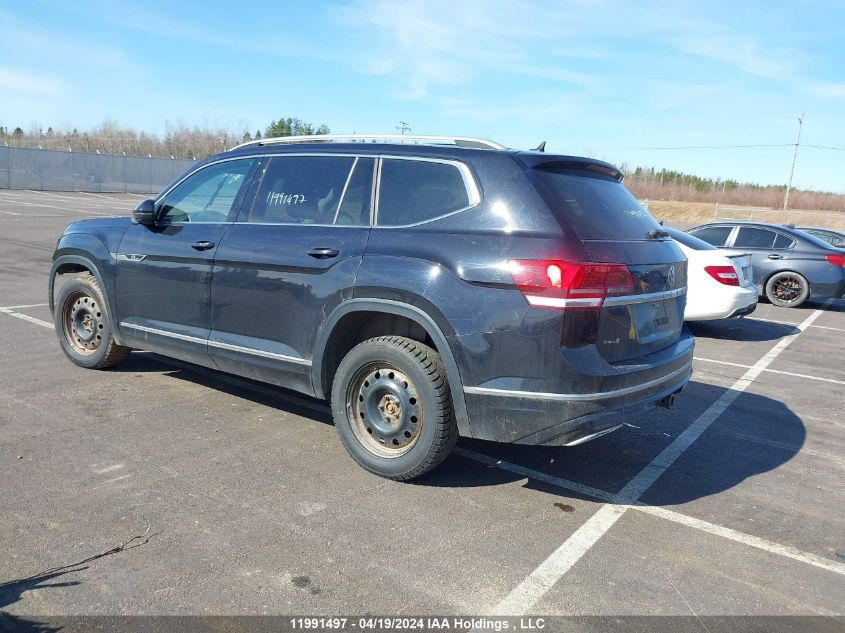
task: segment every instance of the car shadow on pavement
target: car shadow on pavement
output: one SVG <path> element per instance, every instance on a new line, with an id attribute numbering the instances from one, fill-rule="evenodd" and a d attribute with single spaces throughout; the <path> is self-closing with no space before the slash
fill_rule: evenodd
<path id="1" fill-rule="evenodd" d="M 758 342 L 776 340 L 785 336 L 797 333 L 800 331 L 796 326 L 755 320 L 753 315 L 747 318 L 730 320 L 702 321 L 687 323 L 687 326 L 695 337 L 751 342 Z"/>
<path id="2" fill-rule="evenodd" d="M 116 373 L 139 374 L 147 372 L 165 373 L 172 378 L 186 381 L 289 413 L 312 419 L 329 425 L 333 425 L 330 407 L 326 402 L 289 389 L 240 377 L 150 353 L 134 351 L 118 366 L 109 370 Z"/>
<path id="3" fill-rule="evenodd" d="M 782 402 L 746 391 L 738 395 L 729 408 L 723 412 L 648 491 L 649 502 L 658 505 L 680 504 L 726 491 L 751 477 L 774 469 L 789 461 L 799 451 L 805 440 L 806 431 L 802 421 Z M 617 493 L 705 411 L 725 393 L 726 388 L 692 380 L 678 398 L 672 411 L 657 408 L 619 420 L 624 426 L 615 432 L 578 446 L 568 447 L 518 445 L 462 438 L 458 446 L 488 459 L 501 460 L 540 472 L 545 475 L 570 481 L 610 493 Z M 134 354 L 117 370 L 129 373 L 172 371 L 167 376 L 224 392 L 237 397 L 329 425 L 333 424 L 328 403 L 284 389 L 144 353 Z M 522 475 L 455 453 L 433 471 L 409 483 L 413 485 L 444 487 L 468 487 L 493 486 L 524 479 Z M 525 486 L 545 490 L 557 495 L 579 497 L 575 494 L 531 477 Z M 673 484 L 667 487 L 662 483 L 671 479 Z"/>
<path id="4" fill-rule="evenodd" d="M 462 439 L 459 445 L 470 453 L 452 456 L 436 470 L 412 482 L 418 485 L 453 487 L 471 487 L 497 485 L 525 479 L 525 474 L 508 471 L 510 465 L 532 470 L 559 481 L 561 485 L 546 483 L 538 477 L 529 478 L 524 486 L 564 497 L 596 500 L 566 488 L 566 482 L 572 482 L 612 494 L 620 491 L 725 393 L 725 388 L 693 381 L 686 388 L 671 411 L 658 409 L 622 420 L 625 426 L 615 432 L 581 445 L 571 447 L 531 446 Z M 781 467 L 795 456 L 804 444 L 806 432 L 803 422 L 783 403 L 758 394 L 743 392 L 666 470 L 643 496 L 643 501 L 660 506 L 680 505 L 728 491 L 750 478 Z M 503 463 L 491 465 L 465 456 L 472 453 Z"/>

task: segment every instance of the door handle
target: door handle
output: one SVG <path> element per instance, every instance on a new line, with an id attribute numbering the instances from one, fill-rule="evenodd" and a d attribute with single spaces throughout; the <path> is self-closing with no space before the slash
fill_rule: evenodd
<path id="1" fill-rule="evenodd" d="M 320 247 L 322 248 L 314 248 L 308 251 L 308 255 L 318 259 L 332 258 L 337 256 L 339 254 L 339 250 L 332 248 Z"/>
<path id="2" fill-rule="evenodd" d="M 215 247 L 215 243 L 211 241 L 197 241 L 191 245 L 193 249 L 200 251 L 210 250 Z"/>
<path id="3" fill-rule="evenodd" d="M 775 260 L 783 259 L 783 257 L 781 255 L 777 254 L 769 254 L 768 257 L 768 259 Z"/>

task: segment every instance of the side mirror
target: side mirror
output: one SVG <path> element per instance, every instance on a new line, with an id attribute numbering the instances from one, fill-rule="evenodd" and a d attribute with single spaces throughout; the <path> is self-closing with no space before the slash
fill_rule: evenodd
<path id="1" fill-rule="evenodd" d="M 156 209 L 154 200 L 150 199 L 146 199 L 139 203 L 133 211 L 132 217 L 134 224 L 151 225 L 155 222 Z"/>

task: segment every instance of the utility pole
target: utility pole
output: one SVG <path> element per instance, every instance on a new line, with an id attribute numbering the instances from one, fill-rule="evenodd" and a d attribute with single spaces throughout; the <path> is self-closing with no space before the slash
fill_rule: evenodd
<path id="1" fill-rule="evenodd" d="M 800 137 L 803 123 L 804 113 L 798 118 L 798 128 L 796 141 L 795 143 L 790 172 L 788 183 L 785 194 L 783 210 L 787 212 L 787 223 L 790 219 L 789 208 L 789 199 L 797 156 L 800 141 Z"/>
<path id="2" fill-rule="evenodd" d="M 400 131 L 400 133 L 404 135 L 407 131 L 411 131 L 411 127 L 410 126 L 407 122 L 401 121 L 400 121 L 398 126 L 396 126 L 396 129 Z"/>

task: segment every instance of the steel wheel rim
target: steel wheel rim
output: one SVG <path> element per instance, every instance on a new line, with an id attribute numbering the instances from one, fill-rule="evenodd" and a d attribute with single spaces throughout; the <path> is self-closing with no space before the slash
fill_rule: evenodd
<path id="1" fill-rule="evenodd" d="M 787 276 L 777 280 L 773 288 L 775 296 L 781 301 L 788 303 L 795 301 L 800 295 L 802 291 L 802 286 L 799 280 L 793 276 Z"/>
<path id="2" fill-rule="evenodd" d="M 366 450 L 380 457 L 395 458 L 408 453 L 415 445 L 420 435 L 423 423 L 423 413 L 418 391 L 407 375 L 386 362 L 374 362 L 361 367 L 350 382 L 347 394 L 347 416 L 356 439 Z"/>
<path id="3" fill-rule="evenodd" d="M 65 338 L 73 350 L 79 354 L 87 356 L 95 353 L 102 343 L 104 328 L 104 320 L 101 308 L 93 297 L 83 292 L 74 292 L 66 301 L 63 308 L 63 326 Z"/>

